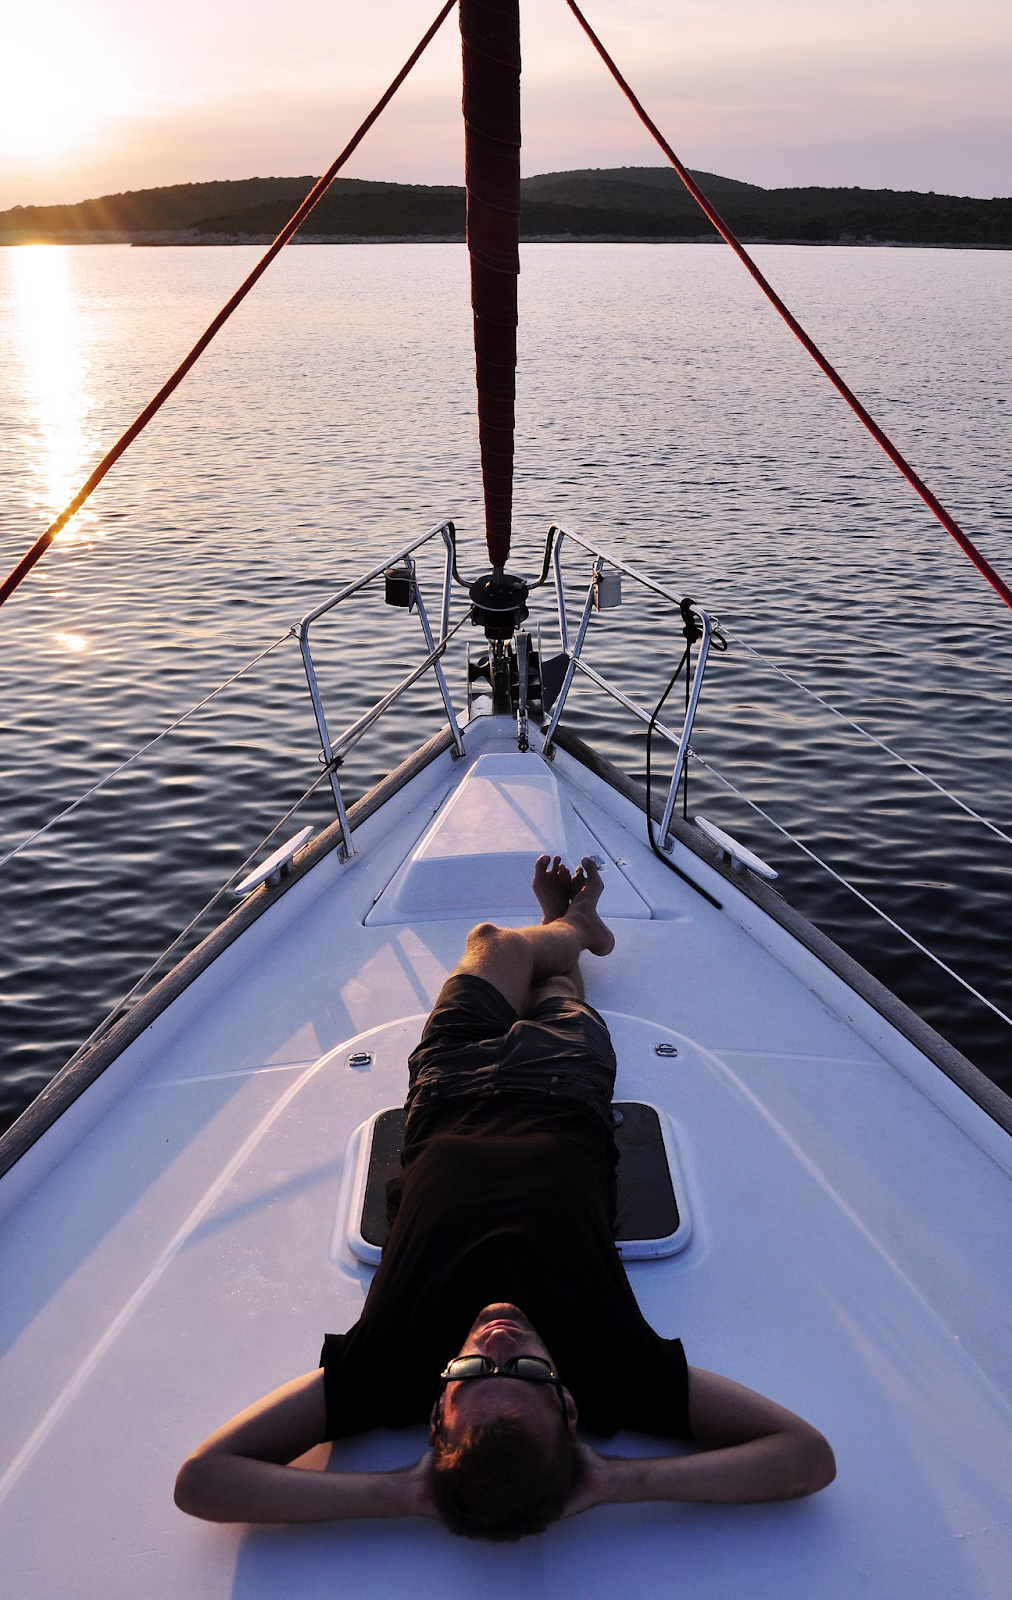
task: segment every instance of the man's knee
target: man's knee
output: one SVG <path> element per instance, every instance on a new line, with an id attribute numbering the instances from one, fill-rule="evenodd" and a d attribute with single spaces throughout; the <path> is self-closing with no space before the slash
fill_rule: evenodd
<path id="1" fill-rule="evenodd" d="M 527 944 L 522 934 L 514 930 L 503 928 L 489 922 L 484 922 L 473 927 L 467 935 L 465 950 L 467 955 L 487 955 L 504 959 L 514 959 L 521 958 L 527 953 Z"/>
<path id="2" fill-rule="evenodd" d="M 513 968 L 530 968 L 532 961 L 532 954 L 527 941 L 521 932 L 504 928 L 488 922 L 476 925 L 468 934 L 465 949 L 465 959 L 507 965 Z"/>
<path id="3" fill-rule="evenodd" d="M 489 980 L 504 993 L 516 1009 L 521 1009 L 525 1001 L 533 969 L 533 956 L 529 945 L 522 932 L 499 927 L 491 923 L 480 923 L 470 931 L 458 970 L 475 973 Z"/>

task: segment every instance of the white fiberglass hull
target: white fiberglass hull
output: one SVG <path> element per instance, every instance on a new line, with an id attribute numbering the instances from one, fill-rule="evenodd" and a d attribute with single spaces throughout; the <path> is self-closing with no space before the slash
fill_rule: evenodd
<path id="1" fill-rule="evenodd" d="M 484 717 L 467 727 L 465 762 L 438 753 L 358 824 L 351 863 L 325 853 L 281 894 L 261 891 L 264 911 L 219 951 L 147 1025 L 21 1154 L 0 1185 L 0 1535 L 4 1592 L 23 1600 L 410 1595 L 783 1597 L 1004 1600 L 1012 1580 L 1012 1261 L 1012 1136 L 966 1093 L 917 1041 L 899 1006 L 891 1019 L 740 883 L 680 845 L 674 857 L 722 905 L 719 910 L 652 857 L 637 806 L 562 748 L 550 766 L 534 751 L 520 757 L 508 720 Z M 644 1312 L 662 1334 L 682 1336 L 691 1363 L 724 1372 L 796 1409 L 826 1433 L 838 1455 L 838 1480 L 814 1499 L 769 1507 L 605 1507 L 509 1548 L 470 1544 L 422 1522 L 263 1529 L 211 1526 L 184 1517 L 171 1503 L 174 1472 L 193 1445 L 238 1408 L 316 1362 L 323 1335 L 357 1319 L 371 1274 L 347 1247 L 351 1134 L 374 1111 L 404 1098 L 407 1054 L 471 924 L 483 915 L 528 920 L 502 856 L 523 854 L 524 830 L 561 828 L 560 848 L 593 840 L 606 864 L 617 950 L 603 963 L 585 957 L 589 998 L 610 1022 L 619 1062 L 617 1097 L 651 1101 L 675 1122 L 693 1217 L 693 1238 L 680 1254 L 627 1268 Z M 515 839 L 475 840 L 468 868 L 464 803 L 409 883 L 412 855 L 482 759 L 500 754 L 516 796 L 538 792 Z M 342 1463 L 395 1465 L 418 1457 L 425 1441 L 420 1430 L 367 1436 L 340 1446 Z M 621 1435 L 611 1449 L 652 1453 L 657 1443 Z"/>

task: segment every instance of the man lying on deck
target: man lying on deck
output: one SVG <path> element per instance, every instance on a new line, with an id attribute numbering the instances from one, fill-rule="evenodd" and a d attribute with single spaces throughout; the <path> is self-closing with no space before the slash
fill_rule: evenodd
<path id="1" fill-rule="evenodd" d="M 583 951 L 606 957 L 615 939 L 596 911 L 603 880 L 589 857 L 573 877 L 559 859 L 539 858 L 533 887 L 544 913 L 543 925 L 516 931 L 481 923 L 469 933 L 463 958 L 443 988 L 410 1061 L 402 1176 L 390 1187 L 391 1231 L 359 1321 L 345 1334 L 326 1336 L 320 1368 L 297 1378 L 232 1419 L 196 1449 L 179 1472 L 175 1503 L 192 1515 L 215 1521 L 286 1522 L 417 1515 L 441 1518 L 452 1532 L 509 1541 L 600 1503 L 642 1501 L 754 1502 L 803 1497 L 831 1483 L 836 1465 L 824 1436 L 791 1412 L 729 1379 L 686 1365 L 681 1342 L 657 1335 L 640 1313 L 613 1240 L 616 1159 L 611 1112 L 616 1063 L 607 1027 L 585 1000 L 578 958 Z M 429 1422 L 429 1448 L 417 1465 L 394 1472 L 328 1472 L 306 1454 L 319 1444 L 380 1427 L 393 1428 Z M 637 1460 L 602 1456 L 577 1437 L 577 1420 L 605 1438 L 624 1428 L 698 1446 L 693 1453 Z"/>

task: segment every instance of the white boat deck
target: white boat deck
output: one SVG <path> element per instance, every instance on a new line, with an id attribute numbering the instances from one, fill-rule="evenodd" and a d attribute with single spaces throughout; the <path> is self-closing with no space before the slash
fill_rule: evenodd
<path id="1" fill-rule="evenodd" d="M 485 717 L 467 728 L 468 761 L 513 751 L 482 771 L 537 774 L 516 832 L 562 829 L 561 848 L 592 841 L 606 861 L 616 952 L 604 962 L 584 957 L 589 998 L 610 1022 L 620 1067 L 616 1095 L 662 1106 L 677 1126 L 695 1230 L 682 1254 L 627 1268 L 644 1312 L 662 1334 L 682 1336 L 690 1363 L 728 1373 L 803 1414 L 826 1433 L 838 1456 L 837 1482 L 810 1501 L 746 1508 L 604 1507 L 512 1547 L 476 1545 L 421 1521 L 258 1529 L 203 1525 L 173 1508 L 172 1480 L 188 1450 L 238 1408 L 317 1362 L 324 1331 L 342 1331 L 357 1318 L 371 1276 L 346 1246 L 349 1136 L 372 1111 L 403 1099 L 409 1050 L 471 924 L 483 915 L 527 921 L 511 852 L 467 860 L 464 814 L 397 877 L 466 767 L 443 754 L 362 826 L 350 866 L 329 857 L 288 890 L 103 1075 L 0 1183 L 0 1456 L 0 1534 L 4 1593 L 14 1600 L 206 1600 L 352 1596 L 659 1596 L 1005 1600 L 1012 1589 L 1012 1139 L 840 981 L 700 860 L 691 871 L 724 902 L 719 912 L 652 858 L 638 810 L 561 751 L 551 768 L 535 752 L 519 757 L 505 721 Z M 418 1458 L 424 1434 L 416 1429 L 347 1441 L 335 1452 L 343 1463 L 394 1465 Z M 620 1435 L 611 1450 L 656 1453 L 657 1442 Z M 373 1052 L 368 1069 L 348 1066 L 353 1049 Z M 674 1059 L 654 1054 L 660 1041 L 678 1045 Z"/>

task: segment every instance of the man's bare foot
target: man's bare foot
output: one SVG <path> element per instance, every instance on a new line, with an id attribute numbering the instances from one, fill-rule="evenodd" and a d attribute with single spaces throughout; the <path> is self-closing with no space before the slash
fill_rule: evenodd
<path id="1" fill-rule="evenodd" d="M 543 911 L 543 923 L 547 924 L 563 917 L 569 908 L 572 890 L 572 878 L 569 870 L 558 855 L 553 858 L 543 854 L 536 862 L 532 886 L 536 897 Z"/>
<path id="2" fill-rule="evenodd" d="M 592 857 L 583 857 L 580 867 L 572 878 L 570 904 L 564 918 L 579 932 L 587 950 L 598 956 L 605 956 L 613 950 L 615 943 L 614 935 L 597 913 L 597 906 L 604 889 L 604 884 L 597 866 Z"/>

